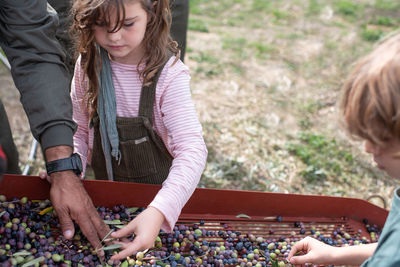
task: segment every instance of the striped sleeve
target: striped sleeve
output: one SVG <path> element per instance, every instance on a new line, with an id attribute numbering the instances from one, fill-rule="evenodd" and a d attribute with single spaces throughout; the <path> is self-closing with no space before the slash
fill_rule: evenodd
<path id="1" fill-rule="evenodd" d="M 86 88 L 84 85 L 88 82 L 84 80 L 83 71 L 81 67 L 81 57 L 79 57 L 75 65 L 74 75 L 72 80 L 71 87 L 71 96 L 73 108 L 73 119 L 79 127 L 73 137 L 74 151 L 81 156 L 83 169 L 82 177 L 84 177 L 86 167 L 88 160 L 89 138 L 89 119 L 87 105 L 85 100 L 85 96 Z"/>
<path id="2" fill-rule="evenodd" d="M 162 187 L 150 205 L 156 208 L 162 212 L 166 219 L 162 226 L 163 231 L 171 232 L 180 214 L 182 209 L 196 188 L 205 166 L 207 155 L 207 149 L 202 134 L 202 128 L 197 115 L 194 104 L 191 98 L 190 85 L 190 78 L 187 68 L 179 68 L 179 63 L 184 66 L 182 62 L 178 62 L 176 67 L 172 66 L 169 71 L 164 81 L 164 85 L 165 89 L 160 101 L 162 121 L 167 130 L 168 136 L 168 148 L 174 158 L 171 167 L 170 172 Z"/>

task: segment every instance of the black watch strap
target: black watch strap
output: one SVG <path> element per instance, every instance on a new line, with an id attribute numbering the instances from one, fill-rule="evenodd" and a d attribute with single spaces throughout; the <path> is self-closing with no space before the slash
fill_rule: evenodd
<path id="1" fill-rule="evenodd" d="M 60 159 L 56 160 L 46 163 L 47 174 L 49 175 L 55 172 L 65 171 L 68 170 L 72 170 L 75 174 L 79 176 L 81 174 L 82 170 L 82 165 L 81 160 L 79 154 L 75 153 L 68 158 Z"/>

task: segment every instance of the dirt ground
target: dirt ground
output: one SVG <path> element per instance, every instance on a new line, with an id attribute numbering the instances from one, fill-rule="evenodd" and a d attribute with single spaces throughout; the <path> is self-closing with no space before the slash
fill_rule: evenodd
<path id="1" fill-rule="evenodd" d="M 33 174 L 37 174 L 38 170 L 43 170 L 42 157 L 40 147 L 38 146 L 34 162 L 28 162 L 30 152 L 33 145 L 33 137 L 30 131 L 28 119 L 19 100 L 20 96 L 18 91 L 15 86 L 9 70 L 2 62 L 0 65 L 0 97 L 5 107 L 9 120 L 13 134 L 14 141 L 17 147 L 19 154 L 21 171 L 25 171 L 24 170 L 28 164 Z"/>
<path id="2" fill-rule="evenodd" d="M 396 183 L 381 171 L 374 167 L 371 158 L 365 153 L 361 142 L 350 140 L 339 127 L 337 117 L 337 102 L 342 84 L 355 60 L 372 49 L 374 43 L 362 38 L 360 32 L 369 22 L 361 12 L 365 11 L 370 15 L 376 12 L 394 19 L 398 17 L 394 12 L 377 10 L 366 0 L 359 0 L 352 17 L 336 7 L 329 1 L 277 1 L 264 9 L 254 10 L 251 4 L 258 1 L 221 1 L 217 7 L 210 1 L 192 1 L 185 63 L 190 67 L 192 96 L 198 112 L 209 154 L 208 162 L 199 186 L 213 188 L 254 190 L 273 192 L 316 194 L 367 198 L 372 195 L 384 196 L 385 202 L 389 205 Z M 33 166 L 30 173 L 35 175 L 43 169 L 41 153 L 37 153 L 37 159 L 33 162 L 27 161 L 32 142 L 27 119 L 19 101 L 19 94 L 6 67 L 0 64 L 0 95 L 9 116 L 15 142 L 19 150 L 22 170 L 28 163 Z M 328 177 L 321 181 L 306 181 L 303 174 L 312 167 L 303 162 L 288 149 L 288 145 L 301 144 L 300 133 L 314 134 L 318 137 L 334 141 L 331 154 L 320 151 L 319 165 L 313 175 L 326 171 Z M 333 159 L 341 169 L 340 174 L 323 170 Z M 354 156 L 354 163 L 350 166 L 339 157 L 343 151 Z M 364 10 L 356 10 L 361 5 L 365 6 Z M 388 30 L 397 27 L 395 23 Z M 305 152 L 310 148 L 304 145 Z M 377 204 L 382 205 L 378 198 Z"/>

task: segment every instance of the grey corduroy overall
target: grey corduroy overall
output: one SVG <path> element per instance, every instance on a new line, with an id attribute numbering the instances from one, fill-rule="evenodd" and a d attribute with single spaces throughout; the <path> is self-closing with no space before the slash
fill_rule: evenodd
<path id="1" fill-rule="evenodd" d="M 114 181 L 143 183 L 154 184 L 161 184 L 167 178 L 172 162 L 173 158 L 165 146 L 162 140 L 154 130 L 152 126 L 153 116 L 153 109 L 157 82 L 163 68 L 161 68 L 153 79 L 151 86 L 142 86 L 140 100 L 138 117 L 127 118 L 125 117 L 117 117 L 116 121 L 119 138 L 119 148 L 122 157 L 120 163 L 112 157 L 112 164 L 114 176 Z M 99 126 L 99 119 L 97 115 L 93 118 L 94 136 L 91 165 L 93 169 L 96 179 L 104 180 L 108 180 L 106 166 L 101 141 Z"/>

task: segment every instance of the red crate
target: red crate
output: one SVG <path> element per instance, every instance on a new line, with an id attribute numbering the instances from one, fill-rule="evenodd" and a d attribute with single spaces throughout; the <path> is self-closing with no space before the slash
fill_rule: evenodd
<path id="1" fill-rule="evenodd" d="M 300 237 L 310 234 L 309 230 L 313 228 L 325 235 L 331 235 L 332 231 L 338 227 L 352 235 L 360 231 L 363 236 L 369 237 L 362 220 L 366 219 L 382 228 L 389 212 L 362 199 L 338 197 L 292 194 L 273 193 L 252 191 L 205 189 L 198 188 L 187 203 L 182 211 L 178 223 L 189 223 L 205 221 L 203 228 L 215 230 L 223 229 L 237 230 L 243 233 L 252 233 L 258 236 L 269 237 L 293 236 Z M 82 182 L 96 206 L 105 206 L 109 207 L 120 204 L 130 207 L 144 207 L 148 205 L 161 187 L 157 185 L 152 185 L 118 182 L 86 180 Z M 45 181 L 33 176 L 5 175 L 0 184 L 0 193 L 9 197 L 21 197 L 25 196 L 31 199 L 49 199 L 49 184 Z M 299 229 L 294 226 L 294 222 L 303 222 L 306 234 L 300 236 Z M 276 222 L 276 216 L 282 216 L 282 222 Z"/>

